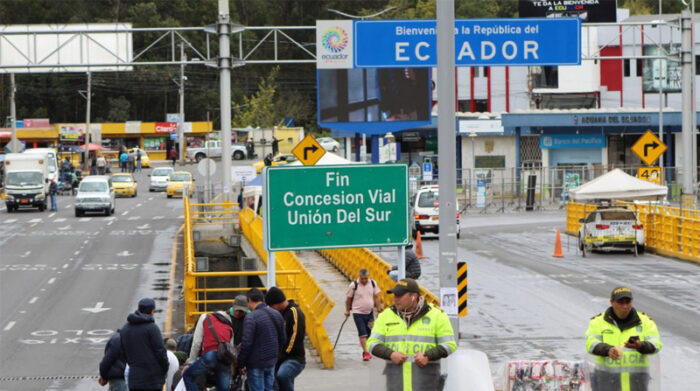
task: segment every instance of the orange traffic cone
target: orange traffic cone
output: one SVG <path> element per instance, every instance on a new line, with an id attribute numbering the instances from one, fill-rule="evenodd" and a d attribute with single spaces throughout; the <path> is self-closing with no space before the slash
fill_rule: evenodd
<path id="1" fill-rule="evenodd" d="M 419 230 L 416 234 L 416 245 L 415 243 L 416 251 L 416 255 L 417 255 L 419 259 L 423 259 L 424 257 L 422 249 L 421 234 Z"/>
<path id="2" fill-rule="evenodd" d="M 562 250 L 562 246 L 561 242 L 560 231 L 558 228 L 556 232 L 556 236 L 555 247 L 553 257 L 562 258 L 564 257 Z"/>

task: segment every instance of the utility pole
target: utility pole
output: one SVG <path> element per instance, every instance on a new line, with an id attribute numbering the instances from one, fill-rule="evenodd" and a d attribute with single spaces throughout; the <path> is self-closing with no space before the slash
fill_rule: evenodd
<path id="1" fill-rule="evenodd" d="M 692 96 L 692 66 L 691 62 L 695 60 L 692 57 L 691 41 L 692 35 L 692 20 L 690 10 L 687 8 L 681 11 L 681 42 L 682 46 L 681 50 L 682 72 L 682 138 L 683 170 L 682 191 L 681 208 L 694 207 L 694 191 L 693 187 L 696 168 L 696 162 L 693 162 L 693 145 L 697 140 L 693 140 L 694 132 L 693 126 L 695 113 Z"/>
<path id="2" fill-rule="evenodd" d="M 16 134 L 16 107 L 15 96 L 16 90 L 15 81 L 15 77 L 14 73 L 10 73 L 10 93 L 11 91 L 10 105 L 11 134 L 10 148 L 12 153 L 18 153 L 20 144 Z"/>
<path id="3" fill-rule="evenodd" d="M 91 111 L 91 73 L 88 69 L 87 76 L 87 82 L 86 101 L 87 99 L 86 116 L 85 138 L 84 153 L 84 161 L 83 168 L 90 170 L 89 151 L 89 146 L 91 137 L 91 133 L 90 129 L 91 127 L 90 123 Z"/>
<path id="4" fill-rule="evenodd" d="M 439 218 L 440 222 L 439 239 L 439 262 L 440 290 L 449 289 L 457 293 L 457 268 L 456 205 L 456 156 L 455 141 L 456 135 L 455 112 L 455 71 L 454 0 L 441 0 L 436 2 L 437 30 L 437 71 L 440 76 L 438 80 L 438 162 L 440 169 L 438 181 L 440 189 L 439 194 Z M 450 316 L 455 334 L 459 336 L 459 322 L 457 317 Z"/>
<path id="5" fill-rule="evenodd" d="M 668 59 L 664 60 L 659 57 L 658 61 L 659 77 L 659 88 L 658 92 L 659 104 L 659 139 L 664 143 L 663 116 L 663 81 L 665 80 L 664 76 L 663 67 L 664 61 L 668 64 Z M 662 52 L 662 25 L 658 25 L 658 31 L 659 35 L 657 48 L 658 56 L 661 56 Z M 664 165 L 664 155 L 659 160 L 659 166 L 661 169 L 661 173 L 662 184 L 665 183 L 665 173 L 663 169 Z M 662 21 L 662 3 L 660 0 L 658 5 L 659 13 L 659 21 Z"/>
<path id="6" fill-rule="evenodd" d="M 185 148 L 184 125 L 184 96 L 185 98 L 184 90 L 185 82 L 186 78 L 184 73 L 185 67 L 186 57 L 184 51 L 184 43 L 181 43 L 180 46 L 181 62 L 182 60 L 181 68 L 179 90 L 179 116 L 178 131 L 179 153 L 179 163 L 181 166 L 185 164 L 185 154 L 186 150 Z"/>
<path id="7" fill-rule="evenodd" d="M 229 9 L 228 0 L 218 0 L 218 18 L 217 29 L 219 37 L 219 58 L 218 64 L 220 76 L 220 100 L 221 122 L 222 158 L 222 173 L 223 201 L 232 201 L 231 190 L 231 100 L 231 61 L 229 37 L 231 32 Z"/>

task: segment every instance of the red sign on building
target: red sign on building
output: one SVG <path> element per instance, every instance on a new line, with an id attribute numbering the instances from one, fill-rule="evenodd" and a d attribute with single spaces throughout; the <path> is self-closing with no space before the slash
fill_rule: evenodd
<path id="1" fill-rule="evenodd" d="M 169 133 L 176 132 L 177 130 L 177 123 L 173 122 L 156 122 L 155 125 L 155 132 L 158 133 Z"/>

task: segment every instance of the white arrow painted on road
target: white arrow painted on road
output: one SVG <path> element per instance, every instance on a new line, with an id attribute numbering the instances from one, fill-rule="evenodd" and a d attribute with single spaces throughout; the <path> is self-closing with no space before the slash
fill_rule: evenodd
<path id="1" fill-rule="evenodd" d="M 150 229 L 150 225 L 149 224 L 145 224 L 141 226 L 137 226 L 136 228 L 140 230 Z"/>
<path id="2" fill-rule="evenodd" d="M 110 308 L 103 308 L 103 302 L 97 302 L 95 307 L 89 308 L 82 308 L 82 310 L 93 313 L 98 313 L 112 309 Z"/>
<path id="3" fill-rule="evenodd" d="M 130 252 L 126 250 L 116 254 L 117 256 L 124 257 L 128 257 L 134 255 L 134 253 L 130 253 Z"/>

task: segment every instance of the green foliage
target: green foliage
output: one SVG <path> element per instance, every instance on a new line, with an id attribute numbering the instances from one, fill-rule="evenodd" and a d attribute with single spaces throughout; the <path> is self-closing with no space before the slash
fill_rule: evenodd
<path id="1" fill-rule="evenodd" d="M 108 98 L 109 111 L 105 120 L 105 122 L 124 122 L 129 120 L 130 102 L 124 96 L 120 96 L 116 98 Z"/>
<path id="2" fill-rule="evenodd" d="M 245 96 L 239 105 L 233 104 L 239 107 L 234 110 L 232 121 L 234 127 L 245 127 L 249 126 L 262 128 L 275 126 L 278 120 L 271 115 L 275 112 L 275 104 L 274 100 L 276 89 L 275 82 L 275 78 L 280 69 L 276 66 L 267 76 L 260 81 L 258 91 L 250 96 Z"/>

